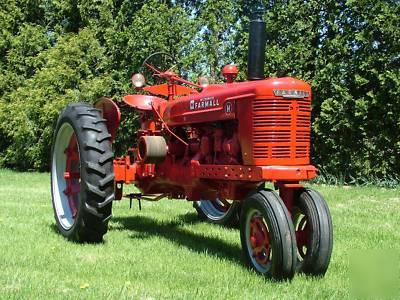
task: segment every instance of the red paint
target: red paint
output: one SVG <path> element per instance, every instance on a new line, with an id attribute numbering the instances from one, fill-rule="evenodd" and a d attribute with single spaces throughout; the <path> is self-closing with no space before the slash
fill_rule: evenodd
<path id="1" fill-rule="evenodd" d="M 103 118 L 106 119 L 107 123 L 107 128 L 112 137 L 112 140 L 116 140 L 115 139 L 121 118 L 121 115 L 119 107 L 117 106 L 115 102 L 108 98 L 102 97 L 93 105 L 97 108 L 102 110 Z"/>
<path id="2" fill-rule="evenodd" d="M 64 152 L 66 156 L 66 164 L 65 168 L 64 177 L 66 183 L 66 187 L 63 192 L 68 198 L 68 202 L 73 218 L 75 218 L 77 214 L 78 208 L 78 195 L 80 192 L 80 164 L 78 147 L 76 137 L 74 133 L 71 138 L 67 147 Z"/>
<path id="3" fill-rule="evenodd" d="M 148 95 L 128 95 L 123 98 L 126 103 L 141 112 L 141 127 L 136 136 L 151 135 L 160 135 L 166 137 L 168 152 L 164 162 L 157 164 L 145 164 L 138 159 L 132 160 L 137 150 L 132 148 L 131 155 L 116 159 L 114 163 L 115 181 L 121 183 L 134 183 L 145 194 L 166 193 L 176 198 L 186 198 L 190 200 L 225 198 L 235 200 L 242 200 L 263 181 L 273 181 L 277 184 L 284 201 L 290 212 L 295 190 L 301 187 L 299 181 L 313 179 L 317 174 L 317 169 L 310 164 L 311 89 L 307 83 L 293 78 L 271 78 L 263 80 L 209 85 L 203 88 L 178 77 L 171 71 L 153 70 L 159 78 L 165 78 L 166 84 L 143 88 L 145 91 L 164 96 L 164 98 Z M 274 90 L 292 90 L 301 91 L 305 98 L 287 98 L 275 95 Z M 234 75 L 237 70 L 231 66 L 226 66 L 223 71 L 225 75 Z"/>
<path id="4" fill-rule="evenodd" d="M 268 230 L 264 222 L 262 217 L 258 216 L 253 216 L 250 222 L 250 244 L 252 248 L 252 254 L 258 263 L 266 265 L 270 260 L 271 247 L 270 246 L 270 239 Z"/>
<path id="5" fill-rule="evenodd" d="M 237 76 L 238 74 L 238 70 L 236 66 L 234 65 L 225 65 L 222 70 L 221 73 L 224 78 L 225 78 L 227 83 L 232 83 Z"/>
<path id="6" fill-rule="evenodd" d="M 169 95 L 169 91 L 171 88 L 168 84 L 159 84 L 161 85 L 148 86 L 144 87 L 143 90 L 152 94 L 162 96 L 167 96 Z M 197 94 L 198 92 L 197 90 L 183 86 L 175 84 L 172 84 L 172 90 L 173 95 L 177 97 L 185 95 L 193 94 Z"/>
<path id="7" fill-rule="evenodd" d="M 152 107 L 158 108 L 162 102 L 166 102 L 166 100 L 158 97 L 146 95 L 127 95 L 123 97 L 124 102 L 129 105 L 138 110 L 143 111 L 150 111 L 154 108 Z"/>

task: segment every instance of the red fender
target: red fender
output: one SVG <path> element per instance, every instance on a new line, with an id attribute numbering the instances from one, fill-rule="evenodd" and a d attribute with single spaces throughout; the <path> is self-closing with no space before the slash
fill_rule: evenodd
<path id="1" fill-rule="evenodd" d="M 117 131 L 121 119 L 121 115 L 120 110 L 116 103 L 109 98 L 103 97 L 101 98 L 95 102 L 94 107 L 102 110 L 102 112 L 103 118 L 107 120 L 107 124 L 106 125 L 109 133 L 110 133 L 112 137 L 112 141 L 114 141 L 116 136 Z"/>
<path id="2" fill-rule="evenodd" d="M 147 86 L 143 88 L 143 90 L 153 94 L 155 95 L 159 95 L 167 97 L 169 94 L 169 88 L 168 84 L 161 84 L 159 85 Z M 200 93 L 196 90 L 185 86 L 175 84 L 172 86 L 174 93 L 175 96 L 179 96 L 192 94 L 196 94 Z"/>
<path id="3" fill-rule="evenodd" d="M 129 105 L 138 110 L 145 111 L 151 111 L 152 109 L 152 105 L 155 109 L 159 109 L 158 108 L 161 103 L 166 101 L 167 100 L 158 97 L 146 95 L 127 95 L 123 97 L 124 102 Z"/>

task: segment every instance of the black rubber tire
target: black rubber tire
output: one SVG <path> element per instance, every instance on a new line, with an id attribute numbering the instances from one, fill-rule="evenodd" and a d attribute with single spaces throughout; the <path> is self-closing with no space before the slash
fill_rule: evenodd
<path id="1" fill-rule="evenodd" d="M 197 212 L 199 219 L 205 221 L 215 224 L 230 226 L 235 227 L 239 225 L 239 220 L 241 208 L 241 202 L 239 201 L 234 201 L 231 206 L 222 217 L 218 217 L 213 215 L 209 212 L 205 212 L 201 207 L 201 201 L 194 201 L 193 206 Z M 205 201 L 210 201 L 208 200 L 202 200 Z"/>
<path id="2" fill-rule="evenodd" d="M 306 216 L 310 229 L 309 239 L 307 243 L 307 248 L 304 259 L 300 259 L 300 255 L 298 255 L 298 262 L 297 271 L 314 276 L 324 276 L 328 268 L 330 261 L 333 245 L 333 228 L 331 215 L 327 204 L 321 194 L 312 189 L 305 188 L 298 191 L 293 208 L 293 218 L 296 218 L 296 211 L 297 211 Z"/>
<path id="3" fill-rule="evenodd" d="M 61 225 L 56 212 L 54 201 L 53 180 L 52 175 L 52 201 L 56 223 L 60 233 L 64 236 L 71 240 L 79 242 L 101 242 L 108 229 L 108 222 L 112 214 L 112 202 L 114 198 L 114 180 L 113 161 L 114 155 L 111 144 L 111 136 L 108 132 L 106 125 L 106 120 L 102 118 L 101 111 L 88 104 L 82 103 L 74 103 L 67 106 L 61 113 L 58 119 L 54 134 L 52 149 L 52 161 L 54 158 L 54 149 L 57 133 L 61 126 L 65 123 L 69 123 L 72 127 L 77 139 L 80 159 L 80 200 L 78 204 L 77 213 L 74 223 L 71 228 L 67 230 Z"/>
<path id="4" fill-rule="evenodd" d="M 283 280 L 292 279 L 295 273 L 296 267 L 296 261 L 297 249 L 293 224 L 289 216 L 289 213 L 280 197 L 272 190 L 266 189 L 256 191 L 249 195 L 244 201 L 240 218 L 240 232 L 242 248 L 248 265 L 252 269 L 258 273 L 260 273 L 271 279 L 278 280 Z M 258 210 L 267 224 L 270 235 L 271 245 L 273 254 L 270 268 L 264 272 L 257 269 L 252 260 L 252 255 L 249 251 L 247 237 L 246 239 L 247 215 L 254 209 Z"/>

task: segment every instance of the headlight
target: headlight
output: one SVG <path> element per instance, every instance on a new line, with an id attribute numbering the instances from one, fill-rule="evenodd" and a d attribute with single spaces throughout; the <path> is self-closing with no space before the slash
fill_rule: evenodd
<path id="1" fill-rule="evenodd" d="M 131 79 L 132 81 L 133 86 L 136 88 L 142 88 L 145 84 L 145 79 L 143 75 L 139 73 L 137 73 L 133 75 Z"/>
<path id="2" fill-rule="evenodd" d="M 198 83 L 202 88 L 203 86 L 203 88 L 208 86 L 209 85 L 209 81 L 207 77 L 203 76 L 202 76 L 198 78 Z"/>

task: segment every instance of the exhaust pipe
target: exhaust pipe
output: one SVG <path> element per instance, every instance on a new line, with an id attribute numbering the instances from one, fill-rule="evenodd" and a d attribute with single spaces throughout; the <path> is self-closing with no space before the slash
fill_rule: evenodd
<path id="1" fill-rule="evenodd" d="M 248 56 L 248 69 L 247 76 L 248 80 L 260 80 L 264 79 L 265 50 L 266 38 L 266 27 L 265 23 L 262 18 L 265 12 L 265 9 L 261 0 L 252 12 L 250 23 L 249 33 Z"/>

